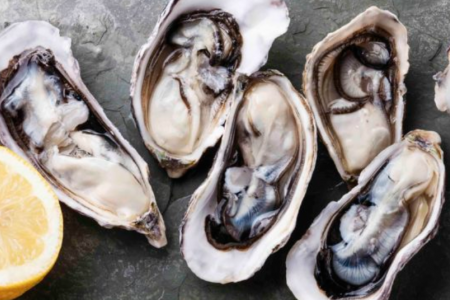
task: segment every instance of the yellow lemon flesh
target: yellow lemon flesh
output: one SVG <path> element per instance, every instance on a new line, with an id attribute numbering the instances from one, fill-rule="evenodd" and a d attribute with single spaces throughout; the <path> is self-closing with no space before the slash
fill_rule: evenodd
<path id="1" fill-rule="evenodd" d="M 61 210 L 58 200 L 51 187 L 41 175 L 25 160 L 6 148 L 0 146 L 0 300 L 7 300 L 16 298 L 41 281 L 51 269 L 56 261 L 61 247 L 63 232 L 63 226 Z"/>

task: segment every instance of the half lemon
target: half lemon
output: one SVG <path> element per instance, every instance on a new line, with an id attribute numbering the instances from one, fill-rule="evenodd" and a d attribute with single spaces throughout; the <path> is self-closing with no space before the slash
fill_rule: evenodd
<path id="1" fill-rule="evenodd" d="M 30 164 L 7 148 L 0 146 L 0 300 L 7 300 L 17 298 L 42 280 L 51 269 L 55 263 L 61 248 L 63 233 L 63 225 L 61 209 L 57 198 L 51 187 L 47 182 Z"/>

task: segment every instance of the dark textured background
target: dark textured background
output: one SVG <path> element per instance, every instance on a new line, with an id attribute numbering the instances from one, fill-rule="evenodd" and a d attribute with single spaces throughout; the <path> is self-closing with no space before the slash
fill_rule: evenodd
<path id="1" fill-rule="evenodd" d="M 21 298 L 26 300 L 49 299 L 73 300 L 159 299 L 294 299 L 285 282 L 285 259 L 290 248 L 303 234 L 314 218 L 329 201 L 339 199 L 346 191 L 324 147 L 320 144 L 317 166 L 299 215 L 297 228 L 286 246 L 268 259 L 263 268 L 251 279 L 238 284 L 220 285 L 203 282 L 190 272 L 180 255 L 178 244 L 178 226 L 188 203 L 189 196 L 204 179 L 215 152 L 210 150 L 198 168 L 189 172 L 182 180 L 170 180 L 149 155 L 142 143 L 130 114 L 129 83 L 134 57 L 152 30 L 167 0 L 27 0 L 0 0 L 0 29 L 13 22 L 34 19 L 46 20 L 61 29 L 62 34 L 72 38 L 74 55 L 79 60 L 84 81 L 112 120 L 149 163 L 152 175 L 151 182 L 168 229 L 169 246 L 160 250 L 153 249 L 141 235 L 127 231 L 103 229 L 93 221 L 63 206 L 65 231 L 62 252 L 55 267 L 42 283 Z M 276 68 L 286 74 L 299 90 L 306 54 L 329 32 L 336 30 L 373 4 L 396 13 L 409 30 L 411 68 L 406 80 L 408 90 L 405 131 L 418 128 L 435 130 L 442 135 L 444 152 L 450 152 L 450 117 L 436 110 L 433 99 L 434 95 L 432 75 L 447 66 L 446 49 L 450 41 L 450 2 L 446 0 L 423 1 L 399 0 L 376 1 L 354 0 L 317 1 L 287 0 L 292 21 L 288 32 L 274 43 L 267 67 Z M 450 300 L 450 203 L 442 214 L 440 233 L 406 267 L 396 279 L 391 299 Z"/>

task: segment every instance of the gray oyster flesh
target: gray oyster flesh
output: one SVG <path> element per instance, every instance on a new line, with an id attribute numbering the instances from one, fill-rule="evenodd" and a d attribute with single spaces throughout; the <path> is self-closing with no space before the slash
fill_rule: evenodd
<path id="1" fill-rule="evenodd" d="M 234 87 L 234 74 L 241 61 L 241 54 L 242 38 L 239 32 L 239 26 L 231 15 L 220 10 L 196 12 L 180 16 L 171 26 L 148 65 L 148 69 L 143 83 L 141 108 L 144 113 L 144 124 L 155 145 L 149 148 L 159 161 L 162 167 L 166 168 L 171 177 L 180 177 L 194 162 L 184 163 L 179 159 L 204 150 L 202 146 L 220 122 L 227 105 L 229 97 Z"/>
<path id="2" fill-rule="evenodd" d="M 221 249 L 236 248 L 242 249 L 248 247 L 266 232 L 276 220 L 282 208 L 287 202 L 287 197 L 292 181 L 293 175 L 298 168 L 299 154 L 301 143 L 298 139 L 298 130 L 293 111 L 287 99 L 285 92 L 276 84 L 264 78 L 269 75 L 262 72 L 252 76 L 245 88 L 243 100 L 238 109 L 235 120 L 230 120 L 233 124 L 235 132 L 234 139 L 230 143 L 226 165 L 218 191 L 218 204 L 214 216 L 210 216 L 206 221 L 206 229 L 209 242 L 217 248 Z"/>
<path id="3" fill-rule="evenodd" d="M 395 59 L 396 53 L 387 33 L 380 29 L 362 31 L 338 47 L 325 54 L 315 68 L 315 95 L 324 113 L 324 117 L 346 172 L 352 177 L 350 181 L 354 180 L 358 175 L 376 156 L 380 152 L 393 143 L 395 134 L 394 125 L 391 121 L 395 113 L 395 103 L 394 94 L 397 88 Z"/>
<path id="4" fill-rule="evenodd" d="M 437 166 L 428 153 L 416 147 L 406 147 L 400 154 L 388 160 L 372 180 L 360 194 L 355 197 L 330 221 L 321 250 L 318 255 L 315 275 L 320 288 L 333 298 L 362 297 L 369 295 L 381 286 L 392 259 L 397 251 L 410 241 L 422 230 L 428 215 L 428 203 L 433 196 L 432 191 L 437 180 Z"/>

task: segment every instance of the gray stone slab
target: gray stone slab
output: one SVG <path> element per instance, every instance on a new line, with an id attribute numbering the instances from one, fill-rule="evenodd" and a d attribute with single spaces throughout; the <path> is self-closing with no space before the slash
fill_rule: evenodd
<path id="1" fill-rule="evenodd" d="M 157 250 L 151 247 L 141 235 L 123 230 L 101 228 L 93 221 L 63 206 L 65 234 L 61 255 L 54 268 L 42 283 L 21 298 L 26 300 L 49 299 L 67 300 L 164 299 L 294 299 L 285 283 L 285 261 L 288 250 L 302 235 L 315 217 L 329 201 L 339 199 L 346 191 L 324 147 L 320 145 L 317 166 L 303 206 L 300 211 L 298 225 L 286 247 L 270 257 L 265 265 L 252 279 L 238 284 L 220 285 L 203 282 L 190 272 L 180 254 L 178 246 L 178 227 L 188 203 L 188 197 L 205 177 L 215 154 L 212 150 L 198 168 L 190 172 L 183 179 L 171 181 L 159 167 L 145 149 L 130 115 L 129 82 L 134 58 L 140 46 L 145 42 L 167 0 L 0 0 L 0 30 L 13 22 L 34 19 L 46 20 L 59 27 L 63 34 L 72 38 L 74 54 L 80 63 L 84 81 L 105 109 L 106 113 L 148 162 L 152 173 L 152 183 L 167 224 L 169 244 L 165 249 Z M 450 42 L 450 2 L 446 0 L 421 1 L 417 0 L 381 0 L 377 1 L 359 0 L 287 0 L 292 20 L 288 33 L 275 42 L 267 67 L 279 69 L 289 77 L 297 88 L 301 88 L 301 78 L 306 56 L 317 42 L 324 38 L 327 33 L 341 27 L 372 4 L 396 12 L 409 31 L 411 66 L 406 82 L 408 88 L 405 132 L 417 128 L 436 130 L 443 136 L 443 151 L 450 153 L 450 117 L 437 111 L 433 102 L 433 74 L 447 66 L 445 51 Z M 398 276 L 390 299 L 442 300 L 450 298 L 450 206 L 446 206 L 442 216 L 440 233 L 405 268 Z"/>

